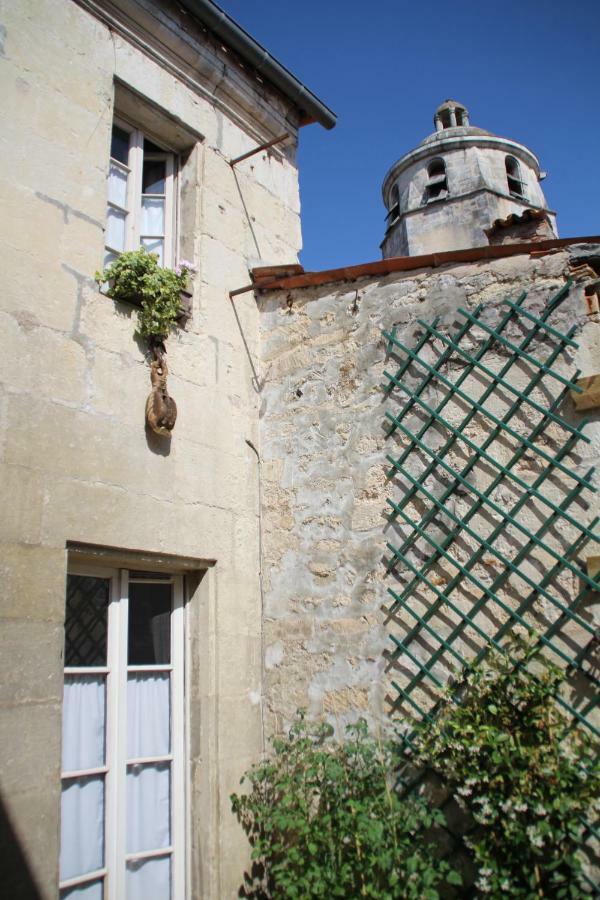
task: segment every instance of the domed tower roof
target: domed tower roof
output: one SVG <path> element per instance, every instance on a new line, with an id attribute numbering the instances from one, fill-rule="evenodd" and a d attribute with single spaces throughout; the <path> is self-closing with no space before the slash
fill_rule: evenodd
<path id="1" fill-rule="evenodd" d="M 382 188 L 384 202 L 388 210 L 386 234 L 382 246 L 384 257 L 446 251 L 486 245 L 486 229 L 497 219 L 503 219 L 512 214 L 521 215 L 526 208 L 548 212 L 551 225 L 555 230 L 554 214 L 549 211 L 539 183 L 544 176 L 535 155 L 524 145 L 470 124 L 468 108 L 459 101 L 447 99 L 436 109 L 433 119 L 436 130 L 421 141 L 417 147 L 400 158 L 387 173 Z"/>

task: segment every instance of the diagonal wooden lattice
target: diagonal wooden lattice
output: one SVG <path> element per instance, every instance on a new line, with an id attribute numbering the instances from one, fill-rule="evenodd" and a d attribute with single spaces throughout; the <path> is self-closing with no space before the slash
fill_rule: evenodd
<path id="1" fill-rule="evenodd" d="M 571 716 L 599 737 L 597 662 L 593 659 L 598 647 L 591 611 L 599 584 L 586 570 L 585 558 L 598 553 L 598 518 L 589 521 L 588 506 L 593 468 L 586 471 L 576 450 L 590 440 L 583 432 L 585 421 L 575 423 L 571 398 L 579 371 L 568 377 L 576 327 L 563 330 L 560 307 L 569 290 L 570 281 L 537 312 L 526 304 L 527 293 L 494 307 L 482 304 L 473 310 L 459 309 L 452 330 L 435 321 L 420 321 L 413 346 L 399 338 L 397 329 L 384 333 L 390 358 L 398 364 L 394 372 L 385 371 L 387 397 L 397 405 L 387 411 L 388 439 L 399 446 L 387 456 L 396 491 L 389 503 L 388 575 L 397 581 L 389 590 L 393 649 L 389 656 L 396 707 L 418 719 L 429 718 L 443 688 L 465 665 L 506 644 L 507 637 L 524 631 L 535 634 L 545 653 L 569 672 L 566 691 L 559 701 Z"/>

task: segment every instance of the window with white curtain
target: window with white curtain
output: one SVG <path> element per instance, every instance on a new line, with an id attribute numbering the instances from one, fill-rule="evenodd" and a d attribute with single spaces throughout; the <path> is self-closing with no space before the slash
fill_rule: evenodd
<path id="1" fill-rule="evenodd" d="M 179 900 L 185 896 L 184 652 L 184 615 L 181 577 L 107 569 L 78 568 L 68 574 L 65 626 L 65 664 L 63 709 L 60 900 Z"/>
<path id="2" fill-rule="evenodd" d="M 107 265 L 125 250 L 133 250 L 141 246 L 158 255 L 159 265 L 172 266 L 174 261 L 175 183 L 175 155 L 155 143 L 140 131 L 120 120 L 115 120 L 112 129 L 110 158 L 107 185 L 107 210 L 104 265 Z"/>

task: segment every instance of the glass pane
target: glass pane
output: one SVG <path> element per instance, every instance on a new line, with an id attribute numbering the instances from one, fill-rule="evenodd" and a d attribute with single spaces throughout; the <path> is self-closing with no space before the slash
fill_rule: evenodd
<path id="1" fill-rule="evenodd" d="M 65 666 L 95 666 L 106 665 L 107 615 L 109 596 L 109 580 L 90 576 L 69 575 L 67 582 L 67 594 L 65 628 Z"/>
<path id="2" fill-rule="evenodd" d="M 127 214 L 117 210 L 109 206 L 107 213 L 106 238 L 106 244 L 112 248 L 120 251 L 125 249 L 125 225 Z"/>
<path id="3" fill-rule="evenodd" d="M 159 267 L 163 265 L 164 249 L 164 242 L 162 238 L 158 239 L 154 238 L 141 238 L 141 245 L 145 247 L 148 252 L 157 254 Z"/>
<path id="4" fill-rule="evenodd" d="M 108 182 L 108 200 L 120 206 L 127 207 L 127 184 L 128 174 L 115 164 L 111 163 L 109 171 Z"/>
<path id="5" fill-rule="evenodd" d="M 171 880 L 170 869 L 170 856 L 160 858 L 128 862 L 126 882 L 127 900 L 170 900 L 171 894 L 170 884 Z"/>
<path id="6" fill-rule="evenodd" d="M 128 675 L 127 714 L 128 740 L 127 751 L 128 759 L 167 755 L 170 751 L 170 677 L 168 673 L 138 673 Z"/>
<path id="7" fill-rule="evenodd" d="M 145 160 L 143 165 L 142 194 L 165 194 L 166 164 L 164 160 Z"/>
<path id="8" fill-rule="evenodd" d="M 129 595 L 128 634 L 128 665 L 166 664 L 170 662 L 170 621 L 172 588 L 170 584 L 153 584 L 131 583 Z"/>
<path id="9" fill-rule="evenodd" d="M 66 674 L 65 676 L 64 691 L 62 738 L 62 772 L 71 772 L 103 766 L 105 759 L 105 676 L 78 676 Z"/>
<path id="10" fill-rule="evenodd" d="M 60 879 L 64 880 L 95 871 L 104 865 L 104 776 L 99 776 L 66 781 L 63 785 L 61 801 L 61 834 Z"/>
<path id="11" fill-rule="evenodd" d="M 104 258 L 104 268 L 107 268 L 112 262 L 118 258 L 118 254 L 114 253 L 110 251 L 105 251 Z"/>
<path id="12" fill-rule="evenodd" d="M 164 233 L 164 199 L 157 199 L 146 197 L 142 197 L 142 207 L 141 234 L 145 236 L 162 236 Z"/>
<path id="13" fill-rule="evenodd" d="M 127 768 L 127 852 L 131 853 L 141 851 L 159 849 L 170 845 L 170 765 L 166 763 L 158 765 L 136 765 Z"/>
<path id="14" fill-rule="evenodd" d="M 104 895 L 103 890 L 103 879 L 98 881 L 89 882 L 60 892 L 60 900 L 103 900 Z"/>
<path id="15" fill-rule="evenodd" d="M 110 155 L 113 158 L 124 164 L 128 164 L 128 156 L 130 136 L 128 132 L 121 128 L 115 125 L 112 130 L 111 151 Z"/>

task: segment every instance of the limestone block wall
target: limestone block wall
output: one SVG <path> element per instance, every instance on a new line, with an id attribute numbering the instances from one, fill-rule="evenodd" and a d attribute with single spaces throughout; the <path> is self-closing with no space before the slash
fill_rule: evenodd
<path id="1" fill-rule="evenodd" d="M 3 584 L 0 714 L 2 804 L 15 842 L 8 851 L 19 873 L 4 873 L 3 886 L 11 897 L 57 898 L 58 882 L 63 628 L 67 540 L 215 562 L 188 604 L 190 635 L 190 746 L 192 848 L 190 896 L 221 899 L 235 894 L 247 847 L 229 809 L 228 795 L 261 748 L 261 637 L 258 540 L 258 476 L 256 458 L 246 442 L 258 443 L 258 399 L 254 375 L 258 349 L 258 315 L 251 296 L 240 297 L 234 311 L 227 292 L 248 281 L 248 265 L 294 261 L 300 246 L 295 113 L 282 98 L 254 79 L 173 4 L 25 1 L 2 4 L 0 60 L 3 99 L 2 260 L 0 386 L 0 464 L 5 502 L 0 528 Z M 191 321 L 168 341 L 169 387 L 180 412 L 170 448 L 145 434 L 144 405 L 151 384 L 144 349 L 135 339 L 135 312 L 100 295 L 92 276 L 103 260 L 106 180 L 116 85 L 132 95 L 140 110 L 155 109 L 159 132 L 187 130 L 198 137 L 187 148 L 181 173 L 181 255 L 197 264 Z M 260 155 L 232 170 L 228 160 L 286 130 L 293 135 L 284 150 Z"/>
<path id="2" fill-rule="evenodd" d="M 269 729 L 280 730 L 302 706 L 313 716 L 326 716 L 339 726 L 361 715 L 375 723 L 385 718 L 396 695 L 389 687 L 390 677 L 385 653 L 392 648 L 387 631 L 395 629 L 386 618 L 385 545 L 393 533 L 385 522 L 386 498 L 402 487 L 385 481 L 385 453 L 398 449 L 384 440 L 384 410 L 391 407 L 381 399 L 386 352 L 380 329 L 396 326 L 401 339 L 408 340 L 417 331 L 416 320 L 441 316 L 441 330 L 449 328 L 459 305 L 469 309 L 483 301 L 493 313 L 501 300 L 529 290 L 529 305 L 538 309 L 565 282 L 570 253 L 560 252 L 535 259 L 523 256 L 487 262 L 461 264 L 275 293 L 260 296 L 262 345 L 262 415 L 261 419 L 265 674 L 265 704 Z M 597 315 L 587 316 L 582 287 L 575 285 L 558 313 L 561 324 L 581 324 L 579 353 L 565 363 L 569 376 L 578 365 L 585 375 L 597 368 L 600 325 Z M 600 461 L 600 421 L 597 411 L 587 429 L 592 441 L 581 449 L 581 472 Z M 478 441 L 480 425 L 475 421 L 468 435 Z M 564 590 L 572 593 L 577 588 L 571 581 Z M 597 501 L 585 514 L 597 513 Z"/>

